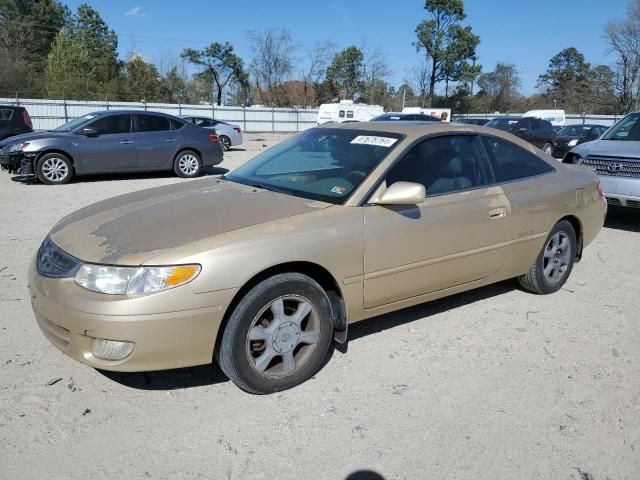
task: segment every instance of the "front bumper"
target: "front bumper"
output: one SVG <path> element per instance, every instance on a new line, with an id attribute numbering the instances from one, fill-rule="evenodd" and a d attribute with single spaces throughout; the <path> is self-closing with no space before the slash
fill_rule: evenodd
<path id="1" fill-rule="evenodd" d="M 0 167 L 11 174 L 34 175 L 33 158 L 25 156 L 23 153 L 18 153 L 14 154 L 0 154 Z"/>
<path id="2" fill-rule="evenodd" d="M 563 159 L 564 157 L 573 147 L 569 147 L 568 145 L 553 145 L 552 150 L 552 156 L 555 158 L 559 159 Z"/>
<path id="3" fill-rule="evenodd" d="M 609 205 L 636 208 L 640 208 L 640 178 L 631 178 L 611 176 L 601 175 L 597 175 L 600 181 L 606 198 Z"/>
<path id="4" fill-rule="evenodd" d="M 44 277 L 38 274 L 33 261 L 29 273 L 29 287 L 32 306 L 38 325 L 47 339 L 63 353 L 78 361 L 100 369 L 126 372 L 160 370 L 207 364 L 212 362 L 216 338 L 226 309 L 237 290 L 233 289 L 202 294 L 193 293 L 188 285 L 145 297 L 133 298 L 96 294 L 77 286 L 72 278 L 56 279 Z M 95 357 L 91 351 L 91 338 L 99 338 L 135 343 L 135 350 L 127 358 L 117 361 L 108 361 Z"/>

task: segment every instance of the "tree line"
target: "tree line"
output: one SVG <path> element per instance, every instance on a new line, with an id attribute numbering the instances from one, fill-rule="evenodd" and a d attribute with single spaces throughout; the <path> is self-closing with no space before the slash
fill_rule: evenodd
<path id="1" fill-rule="evenodd" d="M 364 45 L 350 45 L 339 50 L 331 41 L 320 42 L 310 48 L 301 48 L 286 29 L 269 29 L 249 32 L 250 58 L 241 58 L 229 42 L 214 42 L 202 49 L 186 48 L 176 57 L 155 65 L 138 52 L 132 52 L 125 60 L 118 57 L 118 37 L 102 18 L 99 12 L 87 4 L 82 4 L 73 12 L 58 0 L 0 0 L 0 96 L 11 96 L 13 92 L 49 98 L 102 99 L 128 101 L 246 105 L 260 104 L 271 107 L 312 107 L 322 103 L 344 99 L 382 105 L 388 110 L 398 110 L 405 106 L 449 107 L 460 113 L 508 112 L 557 107 L 573 113 L 623 113 L 640 107 L 640 0 L 630 0 L 627 18 L 607 25 L 603 33 L 614 59 L 613 65 L 591 65 L 580 51 L 573 47 L 563 49 L 551 58 L 547 70 L 538 76 L 538 92 L 528 96 L 520 93 L 521 80 L 517 65 L 500 61 L 488 71 L 479 63 L 476 51 L 481 39 L 465 21 L 464 0 L 424 0 L 425 19 L 416 26 L 414 46 L 421 62 L 405 73 L 402 85 L 391 85 L 392 70 L 382 51 Z"/>

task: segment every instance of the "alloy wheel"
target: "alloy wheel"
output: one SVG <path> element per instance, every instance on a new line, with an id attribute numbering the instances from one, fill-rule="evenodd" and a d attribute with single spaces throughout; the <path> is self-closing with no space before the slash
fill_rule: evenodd
<path id="1" fill-rule="evenodd" d="M 546 279 L 551 283 L 556 283 L 561 281 L 565 275 L 570 264 L 572 252 L 571 251 L 571 243 L 569 237 L 561 231 L 556 233 L 551 237 L 544 250 L 543 267 L 543 271 Z"/>
<path id="2" fill-rule="evenodd" d="M 68 176 L 69 172 L 69 168 L 66 162 L 62 159 L 58 157 L 51 157 L 46 159 L 43 163 L 41 168 L 43 176 L 48 180 L 52 182 L 60 182 Z"/>
<path id="3" fill-rule="evenodd" d="M 188 175 L 193 175 L 197 172 L 199 168 L 199 164 L 198 160 L 194 155 L 190 154 L 186 154 L 181 156 L 178 162 L 178 167 L 183 174 Z"/>
<path id="4" fill-rule="evenodd" d="M 256 372 L 263 376 L 271 378 L 281 378 L 292 374 L 301 368 L 309 360 L 320 338 L 320 319 L 315 309 L 307 298 L 296 295 L 290 295 L 277 298 L 264 307 L 254 319 L 248 332 L 246 344 L 246 351 L 250 364 Z"/>

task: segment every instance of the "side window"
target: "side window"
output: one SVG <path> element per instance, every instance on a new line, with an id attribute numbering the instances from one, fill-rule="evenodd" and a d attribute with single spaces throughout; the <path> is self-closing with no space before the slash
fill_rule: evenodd
<path id="1" fill-rule="evenodd" d="M 112 134 L 121 134 L 130 133 L 131 129 L 131 115 L 125 114 L 127 115 L 109 115 L 101 118 L 88 125 L 88 127 L 93 128 L 101 135 Z"/>
<path id="2" fill-rule="evenodd" d="M 488 152 L 497 183 L 517 180 L 544 174 L 551 172 L 554 170 L 551 166 L 535 155 L 508 141 L 492 137 L 483 137 L 483 141 Z"/>
<path id="3" fill-rule="evenodd" d="M 354 116 L 354 112 L 352 111 L 347 111 L 346 113 L 346 117 L 350 119 L 352 119 Z"/>
<path id="4" fill-rule="evenodd" d="M 171 128 L 172 130 L 176 130 L 180 129 L 185 126 L 185 123 L 183 121 L 175 119 L 171 119 Z"/>
<path id="5" fill-rule="evenodd" d="M 522 129 L 531 130 L 532 130 L 532 126 L 531 121 L 530 119 L 522 119 L 518 124 L 518 130 Z"/>
<path id="6" fill-rule="evenodd" d="M 138 115 L 138 132 L 144 132 L 165 131 L 171 129 L 169 118 L 161 116 L 155 115 Z"/>
<path id="7" fill-rule="evenodd" d="M 480 187 L 488 184 L 488 175 L 486 165 L 476 136 L 469 135 L 438 137 L 423 141 L 414 147 L 391 169 L 386 178 L 386 184 L 390 185 L 398 181 L 403 181 L 419 183 L 425 186 L 428 196 L 445 194 L 451 192 Z"/>
<path id="8" fill-rule="evenodd" d="M 344 110 L 340 110 L 339 113 L 339 118 L 344 118 L 345 116 L 345 112 Z"/>

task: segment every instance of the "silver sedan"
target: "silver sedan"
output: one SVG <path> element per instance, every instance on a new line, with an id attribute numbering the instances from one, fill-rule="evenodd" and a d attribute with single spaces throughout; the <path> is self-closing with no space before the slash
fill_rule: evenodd
<path id="1" fill-rule="evenodd" d="M 185 116 L 181 116 L 180 118 L 202 128 L 214 129 L 219 136 L 221 145 L 227 150 L 229 150 L 233 147 L 241 145 L 243 143 L 242 130 L 240 126 L 235 124 L 231 124 L 207 117 Z"/>

